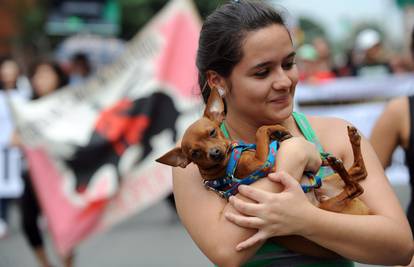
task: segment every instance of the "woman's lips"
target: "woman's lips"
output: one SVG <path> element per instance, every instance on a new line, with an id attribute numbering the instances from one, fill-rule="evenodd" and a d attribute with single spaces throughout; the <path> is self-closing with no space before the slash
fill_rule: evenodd
<path id="1" fill-rule="evenodd" d="M 282 104 L 288 102 L 289 98 L 289 95 L 285 95 L 287 96 L 278 97 L 271 100 L 269 101 L 272 103 L 278 104 Z"/>

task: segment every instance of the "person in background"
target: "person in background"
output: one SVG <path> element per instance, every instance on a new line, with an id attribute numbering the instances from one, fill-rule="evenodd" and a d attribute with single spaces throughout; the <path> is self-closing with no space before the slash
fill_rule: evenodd
<path id="1" fill-rule="evenodd" d="M 3 92 L 7 92 L 8 97 L 28 99 L 30 93 L 30 86 L 27 79 L 21 73 L 20 67 L 15 60 L 10 57 L 5 57 L 0 64 L 0 89 Z M 10 158 L 6 155 L 10 155 L 10 148 L 7 142 L 10 140 L 10 136 L 13 132 L 13 124 L 11 114 L 6 101 L 5 94 L 1 94 L 2 105 L 0 108 L 0 129 L 1 133 L 0 136 L 1 150 L 3 161 L 2 168 L 6 168 L 5 165 L 9 165 L 8 161 Z M 0 198 L 0 239 L 6 237 L 8 230 L 8 207 L 10 199 L 8 198 Z M 12 175 L 11 172 L 2 171 L 0 175 Z M 0 177 L 2 179 L 9 179 L 13 177 Z M 11 195 L 7 197 L 12 197 Z"/>
<path id="2" fill-rule="evenodd" d="M 414 95 L 409 96 L 405 96 L 392 99 L 386 106 L 374 125 L 373 129 L 370 136 L 370 141 L 383 167 L 386 168 L 391 165 L 392 156 L 397 147 L 402 147 L 405 152 L 405 161 L 407 168 L 408 166 L 410 181 L 410 188 L 411 192 L 408 207 L 406 213 L 412 231 L 414 231 L 414 154 Z M 411 36 L 411 44 L 410 48 L 413 62 L 414 60 L 414 27 Z M 414 267 L 414 257 L 409 266 Z"/>
<path id="3" fill-rule="evenodd" d="M 92 72 L 91 64 L 89 59 L 87 55 L 84 53 L 79 52 L 79 53 L 74 54 L 71 59 L 71 62 L 69 68 L 69 83 L 72 85 L 77 85 L 82 83 L 89 77 Z"/>
<path id="4" fill-rule="evenodd" d="M 41 208 L 39 204 L 35 189 L 32 182 L 29 172 L 26 168 L 23 172 L 23 179 L 25 183 L 25 188 L 20 201 L 21 213 L 21 222 L 24 234 L 34 252 L 35 256 L 42 267 L 50 267 L 52 266 L 47 256 L 42 236 L 42 232 L 38 224 L 38 220 L 41 215 Z M 32 85 L 33 93 L 32 100 L 38 99 L 50 94 L 63 87 L 68 83 L 68 78 L 57 63 L 49 61 L 40 61 L 33 66 L 30 72 L 30 80 Z M 65 267 L 70 267 L 73 263 L 73 256 L 71 255 L 62 259 Z M 19 146 L 20 142 L 17 133 L 12 141 L 12 144 Z"/>
<path id="5" fill-rule="evenodd" d="M 387 56 L 383 45 L 383 41 L 379 32 L 373 29 L 367 28 L 358 33 L 356 37 L 354 47 L 354 51 L 356 54 L 356 76 L 365 77 L 375 77 L 387 75 L 391 74 L 392 70 L 389 64 L 389 61 Z"/>
<path id="6" fill-rule="evenodd" d="M 0 87 L 4 90 L 12 90 L 17 92 L 22 97 L 26 99 L 30 98 L 31 94 L 31 90 L 29 81 L 25 76 L 21 74 L 21 68 L 15 60 L 10 57 L 6 57 L 0 64 Z"/>
<path id="7" fill-rule="evenodd" d="M 299 80 L 306 83 L 315 84 L 320 84 L 335 78 L 335 73 L 331 70 L 329 61 L 329 57 L 328 53 L 324 47 L 315 39 L 318 46 L 318 50 L 314 44 L 305 44 L 301 46 L 297 49 L 297 55 L 299 75 Z"/>
<path id="8" fill-rule="evenodd" d="M 322 36 L 317 36 L 312 40 L 312 44 L 317 52 L 318 56 L 318 69 L 319 77 L 320 77 L 325 80 L 328 80 L 336 77 L 336 71 L 333 65 L 332 59 L 332 55 L 330 46 L 326 38 Z"/>

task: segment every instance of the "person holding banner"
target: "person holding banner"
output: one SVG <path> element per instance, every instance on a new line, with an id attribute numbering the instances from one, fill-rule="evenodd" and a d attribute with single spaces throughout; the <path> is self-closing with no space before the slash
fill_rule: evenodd
<path id="1" fill-rule="evenodd" d="M 20 201 L 21 213 L 21 222 L 24 234 L 33 250 L 37 259 L 42 267 L 48 267 L 52 266 L 47 256 L 45 249 L 41 231 L 38 224 L 38 219 L 41 213 L 41 208 L 39 204 L 35 189 L 31 181 L 29 170 L 26 169 L 23 174 L 25 185 L 24 191 Z M 33 66 L 30 75 L 33 92 L 32 100 L 37 99 L 45 96 L 51 94 L 68 83 L 68 78 L 58 64 L 50 61 L 40 61 Z M 62 258 L 65 267 L 69 267 L 72 266 L 73 256 Z M 15 145 L 19 146 L 20 142 L 17 133 L 12 142 Z"/>
<path id="2" fill-rule="evenodd" d="M 362 138 L 362 152 L 368 173 L 367 177 L 361 184 L 365 191 L 361 198 L 374 214 L 364 216 L 340 214 L 318 209 L 309 202 L 297 181 L 303 174 L 303 163 L 310 159 L 306 155 L 314 155 L 315 146 L 340 158 L 348 169 L 352 165 L 353 156 L 346 129 L 350 123 L 337 118 L 309 117 L 299 113 L 293 113 L 294 92 L 298 77 L 292 38 L 281 14 L 263 2 L 257 1 L 238 0 L 222 5 L 205 20 L 200 35 L 196 64 L 199 71 L 199 83 L 204 100 L 208 98 L 211 88 L 220 88 L 224 93 L 223 97 L 226 105 L 226 118 L 222 126 L 228 134 L 228 138 L 254 143 L 256 130 L 263 125 L 280 124 L 287 128 L 294 137 L 290 142 L 282 142 L 276 158 L 277 172 L 250 185 L 239 187 L 239 193 L 228 202 L 203 187 L 198 167 L 190 163 L 185 169 L 173 168 L 173 181 L 177 210 L 182 222 L 192 238 L 206 256 L 219 266 L 353 266 L 352 261 L 383 265 L 408 264 L 414 250 L 410 229 L 401 207 L 386 178 L 377 156 L 367 140 Z M 271 237 L 300 236 L 316 244 L 316 252 L 306 251 L 302 254 L 293 252 L 272 242 Z M 321 257 L 323 248 L 335 252 L 338 258 L 328 260 Z M 298 168 L 286 169 L 284 163 L 291 160 Z"/>

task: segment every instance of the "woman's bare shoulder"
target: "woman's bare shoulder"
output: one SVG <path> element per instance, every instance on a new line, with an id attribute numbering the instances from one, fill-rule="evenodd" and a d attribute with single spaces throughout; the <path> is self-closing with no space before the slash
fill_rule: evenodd
<path id="1" fill-rule="evenodd" d="M 338 133 L 346 132 L 347 130 L 347 126 L 354 126 L 350 122 L 340 118 L 335 117 L 319 116 L 307 116 L 308 119 L 312 127 L 316 134 L 320 139 L 324 139 L 326 137 L 331 138 L 333 134 Z"/>
<path id="2" fill-rule="evenodd" d="M 347 126 L 353 126 L 352 122 L 339 118 L 335 117 L 315 116 L 308 116 L 308 119 L 316 135 L 324 150 L 334 154 L 340 156 L 346 153 L 345 149 L 349 144 L 349 140 Z"/>

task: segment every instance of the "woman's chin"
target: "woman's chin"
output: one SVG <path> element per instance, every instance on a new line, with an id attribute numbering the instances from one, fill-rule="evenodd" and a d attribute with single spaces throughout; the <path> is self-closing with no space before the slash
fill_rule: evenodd
<path id="1" fill-rule="evenodd" d="M 293 111 L 293 107 L 292 105 L 288 105 L 282 109 L 278 109 L 277 111 L 271 110 L 269 116 L 270 120 L 274 123 L 279 123 L 283 122 L 288 119 L 291 115 Z"/>

